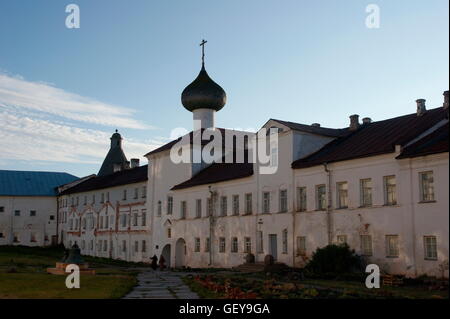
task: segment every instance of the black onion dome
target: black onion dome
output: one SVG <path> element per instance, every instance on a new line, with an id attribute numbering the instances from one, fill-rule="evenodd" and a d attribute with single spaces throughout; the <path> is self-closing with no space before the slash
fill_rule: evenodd
<path id="1" fill-rule="evenodd" d="M 186 87 L 182 93 L 181 99 L 183 105 L 187 110 L 192 111 L 203 108 L 219 111 L 226 103 L 226 93 L 221 87 L 210 78 L 205 69 L 204 64 L 198 76 L 191 84 Z"/>

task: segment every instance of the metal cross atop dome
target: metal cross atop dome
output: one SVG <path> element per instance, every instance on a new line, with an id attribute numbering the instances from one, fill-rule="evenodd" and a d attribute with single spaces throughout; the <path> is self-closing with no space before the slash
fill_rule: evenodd
<path id="1" fill-rule="evenodd" d="M 202 48 L 202 65 L 204 65 L 204 60 L 205 54 L 204 52 L 205 44 L 208 42 L 203 39 L 200 45 Z"/>

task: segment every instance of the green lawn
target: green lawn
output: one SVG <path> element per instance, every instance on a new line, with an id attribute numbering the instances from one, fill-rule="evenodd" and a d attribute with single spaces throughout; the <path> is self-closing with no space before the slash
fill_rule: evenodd
<path id="1" fill-rule="evenodd" d="M 107 259 L 84 257 L 91 267 L 96 269 L 96 275 L 81 275 L 79 289 L 68 289 L 65 285 L 66 276 L 52 275 L 46 273 L 47 267 L 54 267 L 56 262 L 60 260 L 64 251 L 60 248 L 44 248 L 14 247 L 2 246 L 0 250 L 0 298 L 35 298 L 42 299 L 65 298 L 87 299 L 106 298 L 120 298 L 130 291 L 136 283 L 137 272 L 132 268 L 143 265 L 119 261 L 111 261 Z"/>

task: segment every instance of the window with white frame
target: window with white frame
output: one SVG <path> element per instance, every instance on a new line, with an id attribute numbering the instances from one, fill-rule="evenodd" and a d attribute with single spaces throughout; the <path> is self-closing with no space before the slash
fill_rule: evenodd
<path id="1" fill-rule="evenodd" d="M 316 188 L 316 209 L 319 210 L 325 210 L 327 205 L 326 194 L 326 186 L 324 185 L 317 185 Z"/>
<path id="2" fill-rule="evenodd" d="M 198 237 L 194 239 L 194 251 L 196 252 L 200 252 L 200 237 L 199 239 Z"/>
<path id="3" fill-rule="evenodd" d="M 181 201 L 180 210 L 181 210 L 180 213 L 180 217 L 181 219 L 185 219 L 187 215 L 187 202 L 185 201 Z"/>
<path id="4" fill-rule="evenodd" d="M 296 238 L 297 250 L 297 255 L 305 255 L 306 253 L 306 237 L 304 236 L 299 236 Z"/>
<path id="5" fill-rule="evenodd" d="M 142 196 L 140 197 L 145 198 L 146 198 L 146 195 L 147 191 L 146 186 L 143 186 L 142 189 Z"/>
<path id="6" fill-rule="evenodd" d="M 437 260 L 437 241 L 436 236 L 424 236 L 424 256 L 426 260 Z"/>
<path id="7" fill-rule="evenodd" d="M 20 216 L 21 215 L 21 211 L 19 210 L 15 210 L 14 212 L 14 216 Z"/>
<path id="8" fill-rule="evenodd" d="M 122 227 L 126 227 L 127 225 L 127 216 L 126 214 L 122 214 L 121 217 L 121 221 Z"/>
<path id="9" fill-rule="evenodd" d="M 288 201 L 287 190 L 285 189 L 279 191 L 279 212 L 287 212 L 288 208 Z"/>
<path id="10" fill-rule="evenodd" d="M 232 199 L 233 203 L 233 215 L 239 215 L 239 195 L 233 195 Z"/>
<path id="11" fill-rule="evenodd" d="M 227 196 L 221 196 L 220 204 L 220 208 L 221 216 L 226 216 L 227 214 Z"/>
<path id="12" fill-rule="evenodd" d="M 251 237 L 244 237 L 244 252 L 247 253 L 251 253 L 252 249 L 251 241 Z"/>
<path id="13" fill-rule="evenodd" d="M 252 214 L 252 193 L 248 193 L 246 194 L 245 195 L 245 214 Z"/>
<path id="14" fill-rule="evenodd" d="M 139 188 L 135 187 L 137 188 L 134 188 L 134 199 L 137 199 L 139 194 Z"/>
<path id="15" fill-rule="evenodd" d="M 285 228 L 282 232 L 282 252 L 283 254 L 287 254 L 288 252 L 288 230 L 286 229 Z"/>
<path id="16" fill-rule="evenodd" d="M 109 228 L 109 216 L 107 215 L 106 214 L 105 219 L 104 228 L 107 229 Z"/>
<path id="17" fill-rule="evenodd" d="M 372 256 L 372 239 L 371 235 L 366 235 L 366 234 L 364 235 L 360 235 L 361 249 L 361 254 L 364 256 Z"/>
<path id="18" fill-rule="evenodd" d="M 200 199 L 196 199 L 196 218 L 201 218 L 202 216 L 202 200 Z"/>
<path id="19" fill-rule="evenodd" d="M 133 226 L 138 226 L 138 211 L 133 211 Z"/>
<path id="20" fill-rule="evenodd" d="M 0 213 L 3 213 L 4 211 L 4 206 L 0 206 Z"/>
<path id="21" fill-rule="evenodd" d="M 420 172 L 419 174 L 420 186 L 420 201 L 425 202 L 433 201 L 435 200 L 434 195 L 434 184 L 433 173 L 432 171 L 429 171 L 425 172 Z"/>
<path id="22" fill-rule="evenodd" d="M 99 227 L 100 229 L 104 228 L 104 222 L 103 221 L 104 217 L 102 216 L 100 216 L 100 223 Z"/>
<path id="23" fill-rule="evenodd" d="M 395 175 L 391 175 L 393 176 L 385 176 L 383 177 L 384 185 L 384 201 L 385 205 L 395 205 L 397 204 L 396 193 L 396 179 Z"/>
<path id="24" fill-rule="evenodd" d="M 92 197 L 92 204 L 95 204 L 96 198 L 95 194 L 93 194 Z"/>
<path id="25" fill-rule="evenodd" d="M 386 257 L 392 257 L 390 258 L 398 257 L 399 255 L 399 236 L 397 235 L 386 235 Z"/>
<path id="26" fill-rule="evenodd" d="M 339 182 L 336 184 L 337 194 L 337 208 L 347 208 L 348 206 L 348 183 L 346 182 Z"/>
<path id="27" fill-rule="evenodd" d="M 211 243 L 210 242 L 210 238 L 208 237 L 206 238 L 205 239 L 205 246 L 204 250 L 205 252 L 209 252 L 210 250 Z"/>
<path id="28" fill-rule="evenodd" d="M 277 167 L 278 165 L 278 147 L 274 146 L 271 147 L 270 160 L 270 166 L 273 167 Z"/>
<path id="29" fill-rule="evenodd" d="M 123 240 L 122 243 L 122 252 L 126 252 L 127 250 L 127 245 L 126 240 Z"/>
<path id="30" fill-rule="evenodd" d="M 171 228 L 167 228 L 167 237 L 170 238 L 171 238 Z"/>
<path id="31" fill-rule="evenodd" d="M 167 213 L 168 215 L 172 215 L 173 211 L 173 198 L 172 196 L 168 196 L 167 199 Z"/>
<path id="32" fill-rule="evenodd" d="M 127 199 L 127 191 L 125 188 L 123 191 L 123 195 L 122 199 L 125 200 Z"/>
<path id="33" fill-rule="evenodd" d="M 106 240 L 104 240 L 103 245 L 103 250 L 105 253 L 108 249 L 108 241 Z"/>
<path id="34" fill-rule="evenodd" d="M 364 207 L 372 206 L 372 182 L 371 178 L 366 178 L 368 179 L 361 179 L 360 182 L 360 204 L 363 208 Z"/>
<path id="35" fill-rule="evenodd" d="M 221 253 L 225 253 L 226 246 L 226 242 L 224 237 L 220 237 L 219 240 L 219 252 Z"/>
<path id="36" fill-rule="evenodd" d="M 270 213 L 270 192 L 263 192 L 263 213 Z"/>
<path id="37" fill-rule="evenodd" d="M 237 253 L 238 251 L 238 238 L 236 237 L 232 237 L 231 242 L 231 252 L 233 253 Z"/>
<path id="38" fill-rule="evenodd" d="M 134 252 L 137 253 L 139 252 L 139 246 L 138 241 L 135 241 L 134 244 Z"/>
<path id="39" fill-rule="evenodd" d="M 36 210 L 30 210 L 30 217 L 35 217 L 36 215 Z"/>
<path id="40" fill-rule="evenodd" d="M 101 193 L 101 198 L 100 203 L 104 203 L 105 195 L 104 193 Z"/>
<path id="41" fill-rule="evenodd" d="M 306 187 L 297 187 L 297 211 L 302 212 L 307 210 L 307 202 Z"/>
<path id="42" fill-rule="evenodd" d="M 142 252 L 146 252 L 146 241 L 144 240 L 142 240 L 141 250 Z"/>

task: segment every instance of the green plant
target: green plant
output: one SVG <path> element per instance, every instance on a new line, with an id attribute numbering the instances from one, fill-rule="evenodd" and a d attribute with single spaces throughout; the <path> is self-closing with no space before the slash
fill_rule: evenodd
<path id="1" fill-rule="evenodd" d="M 306 266 L 305 269 L 309 274 L 316 275 L 325 275 L 328 280 L 339 275 L 355 272 L 362 272 L 362 259 L 356 254 L 354 250 L 351 250 L 347 244 L 342 245 L 329 245 L 322 248 L 318 248 L 313 254 L 311 259 Z"/>

